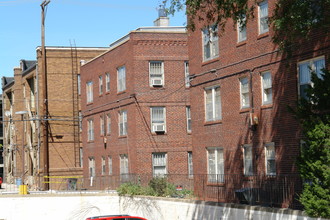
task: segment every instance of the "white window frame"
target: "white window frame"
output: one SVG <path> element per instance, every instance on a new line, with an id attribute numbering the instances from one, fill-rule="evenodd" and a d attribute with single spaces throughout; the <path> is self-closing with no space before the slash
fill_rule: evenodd
<path id="1" fill-rule="evenodd" d="M 152 162 L 153 176 L 156 177 L 165 177 L 163 176 L 167 175 L 167 153 L 152 153 Z"/>
<path id="2" fill-rule="evenodd" d="M 248 77 L 242 77 L 244 78 L 240 78 L 240 93 L 241 109 L 248 108 L 250 107 L 250 87 L 249 89 L 250 83 Z"/>
<path id="3" fill-rule="evenodd" d="M 151 126 L 151 131 L 154 133 L 158 132 L 155 129 L 156 126 L 163 126 L 163 128 L 164 128 L 162 132 L 166 132 L 166 108 L 162 106 L 155 106 L 150 108 Z M 156 111 L 162 111 L 162 118 L 160 118 L 158 119 L 154 117 L 154 114 L 156 114 L 155 110 Z"/>
<path id="4" fill-rule="evenodd" d="M 203 56 L 203 61 L 207 61 L 219 57 L 219 44 L 218 27 L 215 25 L 210 25 L 212 26 L 205 27 L 202 31 L 202 36 Z"/>
<path id="5" fill-rule="evenodd" d="M 260 3 L 259 2 L 258 9 L 258 17 L 259 35 L 262 34 L 269 32 L 268 19 L 269 12 L 268 7 L 268 1 L 266 0 Z M 267 26 L 264 26 L 265 21 L 267 24 Z M 264 14 L 262 14 L 263 12 L 263 8 L 264 10 Z"/>
<path id="6" fill-rule="evenodd" d="M 302 61 L 298 63 L 298 88 L 298 93 L 300 97 L 307 98 L 306 95 L 306 93 L 301 89 L 305 89 L 306 86 L 313 86 L 312 82 L 311 81 L 311 72 L 315 72 L 319 78 L 322 78 L 322 68 L 316 66 L 315 64 L 319 61 L 321 65 L 323 62 L 323 69 L 325 66 L 325 57 L 323 56 L 319 56 L 321 57 L 316 57 L 312 59 Z M 303 77 L 302 72 L 305 70 L 301 67 L 307 65 L 308 71 L 308 75 Z M 307 71 L 306 68 L 305 71 Z"/>
<path id="7" fill-rule="evenodd" d="M 208 147 L 207 149 L 206 147 L 207 153 L 207 166 L 208 182 L 211 183 L 223 183 L 225 180 L 225 174 L 224 172 L 225 168 L 224 153 L 224 149 L 221 147 Z M 214 151 L 214 156 L 213 154 Z"/>
<path id="8" fill-rule="evenodd" d="M 246 20 L 246 15 L 242 15 L 242 18 L 237 21 L 237 29 L 238 43 L 245 41 L 247 39 L 247 35 Z"/>
<path id="9" fill-rule="evenodd" d="M 87 103 L 92 103 L 93 101 L 93 81 L 88 81 L 86 84 L 86 93 Z"/>
<path id="10" fill-rule="evenodd" d="M 128 155 L 126 154 L 121 154 L 119 155 L 120 159 L 120 176 L 122 181 L 127 181 L 129 176 L 129 166 Z"/>
<path id="11" fill-rule="evenodd" d="M 276 151 L 274 142 L 270 142 L 265 144 L 265 165 L 266 175 L 273 176 L 277 175 L 276 174 Z M 270 153 L 270 150 L 274 152 Z M 273 166 L 271 169 L 270 166 Z"/>
<path id="12" fill-rule="evenodd" d="M 108 163 L 109 175 L 112 175 L 113 173 L 113 164 L 112 157 L 110 156 L 108 156 Z"/>
<path id="13" fill-rule="evenodd" d="M 94 157 L 89 157 L 89 178 L 94 177 L 96 176 L 95 169 L 95 161 Z"/>
<path id="14" fill-rule="evenodd" d="M 261 78 L 262 96 L 262 103 L 263 105 L 267 105 L 272 104 L 273 100 L 272 83 L 272 75 L 270 71 L 266 71 L 262 73 L 261 74 Z M 267 78 L 264 77 L 268 76 L 267 77 Z"/>
<path id="15" fill-rule="evenodd" d="M 189 61 L 185 61 L 184 64 L 185 78 L 185 87 L 188 88 L 190 87 L 190 83 L 189 72 Z"/>
<path id="16" fill-rule="evenodd" d="M 117 93 L 122 92 L 126 90 L 126 67 L 124 66 L 122 66 L 117 69 Z"/>
<path id="17" fill-rule="evenodd" d="M 188 178 L 193 178 L 193 154 L 192 152 L 188 152 L 187 157 L 188 155 Z"/>
<path id="18" fill-rule="evenodd" d="M 221 97 L 220 86 L 211 86 L 213 87 L 209 87 L 205 88 L 204 92 L 205 100 L 205 119 L 207 122 L 221 120 L 222 118 L 222 112 Z M 217 99 L 217 92 L 219 93 Z M 208 91 L 211 91 L 211 93 L 208 93 Z"/>
<path id="19" fill-rule="evenodd" d="M 100 117 L 100 136 L 104 136 L 105 134 L 105 128 L 104 117 L 102 114 Z"/>
<path id="20" fill-rule="evenodd" d="M 111 133 L 111 116 L 109 112 L 106 116 L 107 130 L 107 134 L 110 135 Z"/>
<path id="21" fill-rule="evenodd" d="M 110 92 L 110 73 L 106 73 L 106 92 Z"/>
<path id="22" fill-rule="evenodd" d="M 119 128 L 119 136 L 126 136 L 127 134 L 127 110 L 122 110 L 121 112 L 120 110 L 118 114 L 119 118 L 118 122 Z"/>
<path id="23" fill-rule="evenodd" d="M 164 62 L 162 61 L 149 61 L 149 79 L 150 87 L 159 86 L 163 87 L 165 85 L 164 76 Z M 155 85 L 154 80 L 160 80 L 161 82 L 160 84 L 156 84 Z M 160 66 L 160 70 L 159 68 Z"/>
<path id="24" fill-rule="evenodd" d="M 87 122 L 88 126 L 87 124 L 88 132 L 88 141 L 94 141 L 94 120 L 92 119 L 88 119 Z"/>
<path id="25" fill-rule="evenodd" d="M 103 93 L 103 77 L 101 76 L 99 76 L 99 95 L 102 95 Z"/>
<path id="26" fill-rule="evenodd" d="M 101 174 L 104 175 L 106 174 L 106 160 L 104 156 L 102 156 L 101 159 Z"/>
<path id="27" fill-rule="evenodd" d="M 77 74 L 77 83 L 78 95 L 81 95 L 81 75 L 79 74 Z"/>
<path id="28" fill-rule="evenodd" d="M 186 117 L 187 123 L 186 121 L 187 125 L 187 132 L 190 133 L 192 132 L 191 123 L 192 123 L 191 116 L 191 108 L 190 106 L 186 106 Z"/>
<path id="29" fill-rule="evenodd" d="M 252 144 L 246 144 L 244 145 L 243 146 L 243 157 L 244 171 L 244 175 L 247 176 L 252 176 L 254 172 L 253 165 L 253 153 Z"/>

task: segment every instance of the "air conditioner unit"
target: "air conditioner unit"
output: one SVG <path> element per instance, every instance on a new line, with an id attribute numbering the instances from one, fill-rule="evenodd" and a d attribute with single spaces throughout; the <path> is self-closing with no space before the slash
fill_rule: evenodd
<path id="1" fill-rule="evenodd" d="M 257 114 L 254 113 L 250 113 L 250 125 L 258 125 L 259 121 Z"/>
<path id="2" fill-rule="evenodd" d="M 158 78 L 152 79 L 152 83 L 151 81 L 152 85 L 153 86 L 162 86 L 163 84 L 163 80 Z"/>
<path id="3" fill-rule="evenodd" d="M 163 124 L 154 124 L 153 127 L 153 131 L 156 132 L 165 132 L 165 125 Z"/>

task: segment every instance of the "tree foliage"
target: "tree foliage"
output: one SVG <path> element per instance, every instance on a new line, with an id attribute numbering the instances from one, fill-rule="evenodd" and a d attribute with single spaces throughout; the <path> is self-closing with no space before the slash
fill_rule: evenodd
<path id="1" fill-rule="evenodd" d="M 300 202 L 303 204 L 308 215 L 315 217 L 321 217 L 330 218 L 330 85 L 330 71 L 325 69 L 320 79 L 315 73 L 312 73 L 312 85 L 306 91 L 307 99 L 301 98 L 297 107 L 294 113 L 302 126 L 305 143 L 301 149 L 301 154 L 298 158 L 297 163 L 300 174 L 304 181 L 304 186 L 302 194 L 300 196 Z"/>
<path id="2" fill-rule="evenodd" d="M 279 45 L 280 48 L 288 50 L 292 45 L 302 39 L 308 38 L 310 33 L 316 28 L 321 28 L 324 30 L 328 31 L 330 26 L 330 0 L 277 0 L 274 11 L 269 13 L 269 25 L 273 27 L 274 33 L 273 38 L 273 42 Z M 164 0 L 165 5 L 168 1 L 169 3 L 168 12 L 173 15 L 176 11 L 186 9 L 186 13 L 188 18 L 188 28 L 195 31 L 195 21 L 202 21 L 206 24 L 211 24 L 215 23 L 219 25 L 219 29 L 223 30 L 228 20 L 231 19 L 236 23 L 242 21 L 242 17 L 243 15 L 248 23 L 249 19 L 254 18 L 254 8 L 263 0 Z"/>

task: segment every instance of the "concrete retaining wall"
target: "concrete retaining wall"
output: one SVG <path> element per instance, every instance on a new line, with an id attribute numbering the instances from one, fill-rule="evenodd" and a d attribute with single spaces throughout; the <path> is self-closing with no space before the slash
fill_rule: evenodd
<path id="1" fill-rule="evenodd" d="M 110 214 L 126 214 L 142 216 L 150 220 L 222 220 L 226 219 L 235 220 L 240 220 L 244 219 L 253 220 L 261 220 L 265 219 L 274 220 L 309 220 L 313 219 L 302 215 L 303 212 L 283 209 L 277 209 L 236 205 L 230 205 L 211 203 L 199 202 L 187 200 L 162 198 L 138 197 L 134 198 L 130 197 L 120 197 L 110 194 L 95 195 L 81 194 L 73 195 L 70 194 L 66 195 L 36 195 L 16 196 L 12 195 L 0 197 L 0 220 L 17 220 L 21 219 L 28 220 L 84 220 L 90 216 Z"/>

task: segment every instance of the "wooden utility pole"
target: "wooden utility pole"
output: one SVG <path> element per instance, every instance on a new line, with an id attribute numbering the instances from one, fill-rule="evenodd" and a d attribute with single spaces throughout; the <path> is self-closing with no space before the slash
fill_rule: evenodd
<path id="1" fill-rule="evenodd" d="M 41 73 L 43 81 L 42 92 L 43 90 L 43 145 L 43 169 L 44 181 L 43 190 L 49 190 L 49 177 L 48 179 L 49 173 L 49 152 L 48 131 L 48 102 L 47 81 L 47 75 L 46 60 L 45 39 L 45 10 L 46 6 L 50 3 L 50 0 L 46 0 L 42 2 L 41 7 L 41 40 L 42 46 L 41 50 L 42 60 L 42 69 Z"/>

